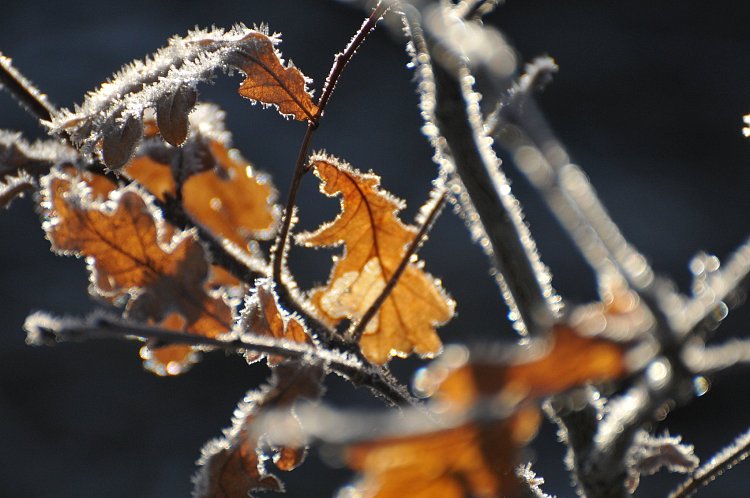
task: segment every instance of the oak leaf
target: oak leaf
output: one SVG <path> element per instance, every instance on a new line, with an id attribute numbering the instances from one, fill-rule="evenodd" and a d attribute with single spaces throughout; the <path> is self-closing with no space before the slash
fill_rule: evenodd
<path id="1" fill-rule="evenodd" d="M 259 417 L 267 412 L 292 411 L 294 403 L 301 398 L 316 400 L 321 396 L 324 370 L 317 366 L 288 362 L 274 366 L 271 384 L 258 391 L 250 391 L 235 411 L 232 428 L 225 431 L 225 437 L 209 442 L 204 448 L 199 462 L 200 468 L 194 479 L 195 488 L 193 494 L 197 498 L 246 498 L 250 492 L 264 490 L 283 491 L 283 486 L 277 477 L 266 470 L 265 462 L 270 459 L 279 470 L 290 471 L 302 463 L 307 452 L 303 445 L 270 446 L 263 444 L 253 425 Z M 291 417 L 295 424 L 300 424 L 295 417 Z"/>
<path id="2" fill-rule="evenodd" d="M 321 179 L 321 192 L 330 197 L 340 195 L 342 212 L 336 220 L 324 225 L 314 232 L 299 235 L 297 241 L 305 245 L 319 247 L 345 245 L 344 254 L 336 261 L 326 286 L 313 290 L 311 300 L 321 317 L 335 325 L 345 318 L 356 322 L 362 317 L 378 296 L 403 259 L 408 246 L 414 239 L 417 232 L 415 227 L 403 224 L 395 215 L 405 204 L 379 188 L 379 178 L 372 174 L 364 174 L 329 157 L 316 155 L 311 163 L 316 175 Z M 446 294 L 438 281 L 422 270 L 421 264 L 415 260 L 409 262 L 404 272 L 376 315 L 368 324 L 360 340 L 360 348 L 368 359 L 379 364 L 385 363 L 393 355 L 406 356 L 413 351 L 425 357 L 438 354 L 443 346 L 434 329 L 453 317 L 455 304 Z"/>
<path id="3" fill-rule="evenodd" d="M 249 241 L 268 239 L 274 235 L 279 220 L 279 210 L 275 203 L 277 194 L 268 176 L 258 171 L 234 149 L 217 140 L 195 132 L 179 150 L 152 139 L 148 139 L 144 144 L 143 153 L 136 155 L 123 169 L 126 176 L 136 181 L 161 201 L 177 197 L 177 176 L 182 182 L 182 205 L 193 220 L 219 237 L 230 241 L 247 252 L 254 253 L 248 246 Z"/>
<path id="4" fill-rule="evenodd" d="M 514 470 L 519 463 L 519 454 L 522 448 L 536 433 L 541 417 L 536 402 L 539 398 L 562 392 L 580 384 L 618 379 L 629 371 L 625 361 L 626 345 L 598 337 L 586 337 L 565 324 L 554 327 L 548 338 L 528 347 L 517 347 L 499 361 L 495 352 L 488 355 L 494 359 L 471 359 L 465 348 L 449 348 L 443 356 L 421 371 L 415 380 L 415 388 L 425 395 L 431 395 L 439 413 L 466 416 L 477 410 L 497 415 L 488 419 L 476 418 L 452 428 L 419 434 L 371 441 L 354 445 L 347 452 L 348 464 L 365 475 L 358 487 L 364 497 L 391 498 L 406 496 L 453 498 L 515 496 L 518 492 L 518 482 Z"/>
<path id="5" fill-rule="evenodd" d="M 175 324 L 177 313 L 184 321 L 184 330 L 213 338 L 231 329 L 231 309 L 221 298 L 210 295 L 204 286 L 210 269 L 203 249 L 190 234 L 180 233 L 163 223 L 148 199 L 132 188 L 112 192 L 107 201 L 93 200 L 90 188 L 81 177 L 77 179 L 60 172 L 55 172 L 44 178 L 42 201 L 47 218 L 44 228 L 55 252 L 85 257 L 91 274 L 91 292 L 115 304 L 125 304 L 127 314 L 133 319 L 155 323 Z M 161 373 L 179 373 L 190 363 L 190 349 L 173 349 L 162 358 L 156 349 L 150 368 Z"/>
<path id="6" fill-rule="evenodd" d="M 312 341 L 302 324 L 294 316 L 284 317 L 276 302 L 276 298 L 269 282 L 261 281 L 257 286 L 254 292 L 246 300 L 245 307 L 240 316 L 239 325 L 240 330 L 255 335 L 271 337 L 278 339 L 283 339 L 295 342 L 312 344 Z M 264 356 L 256 353 L 246 353 L 246 357 L 249 362 L 254 362 Z M 268 363 L 272 366 L 281 362 L 284 359 L 276 356 L 268 356 Z"/>
<path id="7" fill-rule="evenodd" d="M 518 485 L 514 470 L 518 463 L 517 458 L 518 448 L 524 445 L 536 434 L 541 418 L 538 410 L 532 407 L 525 407 L 512 414 L 508 419 L 486 424 L 473 423 L 442 431 L 403 437 L 378 440 L 354 446 L 347 451 L 346 458 L 350 467 L 364 473 L 364 478 L 357 487 L 363 498 L 393 498 L 405 496 L 420 498 L 462 498 L 477 497 L 486 498 L 505 497 L 510 498 L 516 495 Z"/>
<path id="8" fill-rule="evenodd" d="M 289 115 L 300 121 L 315 121 L 318 108 L 312 101 L 312 97 L 306 87 L 308 80 L 297 68 L 290 64 L 285 67 L 280 55 L 275 48 L 278 38 L 272 37 L 260 32 L 251 32 L 244 37 L 240 43 L 242 50 L 238 52 L 239 63 L 234 63 L 245 73 L 246 77 L 238 91 L 243 97 L 260 102 L 276 106 L 281 114 Z"/>

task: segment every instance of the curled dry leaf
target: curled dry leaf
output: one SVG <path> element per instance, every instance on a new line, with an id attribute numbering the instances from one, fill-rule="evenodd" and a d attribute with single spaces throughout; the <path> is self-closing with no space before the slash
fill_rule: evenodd
<path id="1" fill-rule="evenodd" d="M 321 317 L 334 325 L 346 318 L 356 322 L 361 318 L 378 296 L 400 263 L 417 232 L 415 227 L 403 224 L 395 214 L 404 207 L 404 203 L 378 188 L 379 178 L 372 174 L 365 174 L 325 156 L 317 155 L 312 158 L 312 167 L 322 182 L 321 191 L 328 196 L 340 195 L 342 212 L 336 220 L 324 225 L 314 232 L 299 235 L 297 240 L 304 245 L 314 247 L 345 245 L 345 252 L 336 262 L 326 286 L 313 290 L 311 300 Z M 379 364 L 385 363 L 393 355 L 406 356 L 413 351 L 424 356 L 436 355 L 443 347 L 435 329 L 453 317 L 455 303 L 446 294 L 438 281 L 422 270 L 421 263 L 411 261 L 374 318 L 369 322 L 360 341 L 360 348 L 368 359 Z"/>
<path id="2" fill-rule="evenodd" d="M 349 465 L 363 474 L 359 489 L 364 497 L 390 498 L 400 496 L 417 496 L 449 498 L 516 496 L 519 490 L 518 478 L 514 471 L 518 464 L 520 451 L 535 435 L 541 418 L 536 399 L 564 391 L 579 384 L 617 379 L 626 374 L 625 346 L 606 339 L 582 336 L 568 326 L 556 326 L 548 338 L 529 347 L 518 347 L 502 361 L 495 360 L 470 359 L 467 351 L 462 347 L 448 349 L 443 356 L 417 374 L 415 388 L 423 394 L 433 396 L 433 403 L 439 407 L 438 413 L 469 417 L 469 422 L 452 428 L 409 436 L 377 440 L 352 446 L 346 454 Z"/>
<path id="3" fill-rule="evenodd" d="M 294 317 L 284 317 L 276 302 L 276 298 L 270 281 L 265 280 L 258 283 L 254 293 L 247 297 L 244 310 L 242 311 L 238 325 L 241 333 L 248 333 L 254 335 L 267 336 L 302 343 L 312 344 L 312 341 L 302 324 Z M 249 352 L 245 355 L 249 362 L 257 361 L 265 355 Z M 272 366 L 281 362 L 284 358 L 269 356 L 268 363 Z"/>
<path id="4" fill-rule="evenodd" d="M 196 102 L 197 98 L 197 91 L 193 88 L 187 85 L 180 85 L 173 92 L 165 94 L 164 98 L 157 103 L 156 110 L 158 128 L 162 137 L 165 141 L 174 146 L 179 146 L 185 141 L 188 135 L 189 119 L 189 114 Z"/>
<path id="5" fill-rule="evenodd" d="M 131 318 L 156 323 L 174 324 L 176 313 L 185 324 L 180 329 L 212 337 L 228 332 L 231 327 L 231 310 L 221 298 L 211 296 L 205 289 L 209 268 L 203 249 L 190 235 L 183 233 L 176 234 L 174 229 L 165 225 L 147 199 L 131 187 L 112 193 L 106 203 L 92 199 L 90 187 L 83 181 L 55 171 L 43 180 L 45 186 L 41 198 L 43 208 L 48 219 L 43 225 L 55 252 L 85 257 L 91 274 L 91 292 L 115 304 L 126 303 L 126 311 Z M 180 373 L 191 360 L 189 350 L 183 349 L 180 355 L 172 348 L 162 356 L 158 347 L 148 359 L 150 368 L 160 373 Z"/>
<path id="6" fill-rule="evenodd" d="M 276 476 L 266 471 L 265 462 L 271 459 L 278 470 L 291 471 L 303 462 L 306 452 L 303 445 L 296 446 L 292 445 L 279 447 L 262 444 L 253 424 L 265 412 L 292 411 L 294 403 L 301 398 L 316 400 L 322 395 L 323 368 L 316 366 L 289 362 L 274 366 L 271 384 L 260 390 L 249 392 L 235 411 L 232 428 L 225 430 L 224 437 L 210 442 L 204 447 L 199 462 L 200 468 L 194 479 L 193 496 L 197 498 L 246 498 L 250 492 L 264 490 L 283 491 L 283 486 Z M 295 425 L 299 423 L 295 417 L 286 417 L 286 423 L 293 419 Z"/>

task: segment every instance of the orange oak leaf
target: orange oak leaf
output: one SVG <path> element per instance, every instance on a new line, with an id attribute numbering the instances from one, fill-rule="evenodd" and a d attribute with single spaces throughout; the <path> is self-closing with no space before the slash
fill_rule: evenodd
<path id="1" fill-rule="evenodd" d="M 255 335 L 266 336 L 289 340 L 295 342 L 312 344 L 312 341 L 302 324 L 294 317 L 284 317 L 276 303 L 276 298 L 269 282 L 266 281 L 258 284 L 254 293 L 246 299 L 246 305 L 240 316 L 239 326 L 242 331 Z M 248 352 L 245 357 L 250 362 L 258 361 L 264 355 Z M 268 363 L 272 366 L 281 362 L 283 358 L 272 356 L 268 356 Z"/>
<path id="2" fill-rule="evenodd" d="M 424 395 L 431 396 L 435 393 L 437 402 L 444 402 L 452 409 L 467 410 L 482 398 L 500 397 L 507 401 L 520 402 L 524 400 L 540 398 L 563 392 L 578 385 L 616 380 L 627 374 L 630 369 L 625 357 L 630 345 L 595 336 L 585 336 L 567 325 L 556 325 L 548 337 L 526 346 L 517 348 L 506 354 L 506 358 L 499 361 L 497 352 L 488 352 L 486 359 L 479 357 L 463 363 L 448 356 L 445 360 L 439 359 L 421 371 L 415 381 L 415 388 Z"/>
<path id="3" fill-rule="evenodd" d="M 181 149 L 176 149 L 152 137 L 144 142 L 143 153 L 135 156 L 123 169 L 125 175 L 139 183 L 161 201 L 177 197 L 177 182 L 174 175 L 180 175 L 184 178 L 181 195 L 184 209 L 196 222 L 217 236 L 228 240 L 247 251 L 249 242 L 253 240 L 264 240 L 274 236 L 280 214 L 279 208 L 275 203 L 277 194 L 268 176 L 258 171 L 234 149 L 217 140 L 195 132 Z"/>
<path id="4" fill-rule="evenodd" d="M 133 319 L 155 323 L 164 321 L 167 327 L 212 337 L 228 332 L 231 327 L 231 309 L 221 298 L 210 296 L 205 286 L 209 268 L 203 248 L 188 233 L 179 233 L 162 222 L 152 206 L 139 192 L 130 188 L 111 193 L 107 201 L 95 200 L 91 196 L 92 189 L 82 180 L 57 172 L 43 178 L 42 204 L 48 219 L 43 225 L 54 251 L 86 258 L 91 275 L 91 292 L 116 304 L 125 304 L 127 314 Z M 149 368 L 160 373 L 180 373 L 190 364 L 190 349 L 171 348 L 162 357 L 157 349 L 150 360 Z M 173 327 L 181 319 L 185 323 Z"/>
<path id="5" fill-rule="evenodd" d="M 315 121 L 318 108 L 313 102 L 311 94 L 306 87 L 308 80 L 297 68 L 290 64 L 285 67 L 284 63 L 275 47 L 279 39 L 260 32 L 251 32 L 241 40 L 242 51 L 237 54 L 238 61 L 234 64 L 245 73 L 246 78 L 242 83 L 238 91 L 243 97 L 260 102 L 263 104 L 276 106 L 281 114 L 291 116 L 300 121 Z"/>
<path id="6" fill-rule="evenodd" d="M 268 239 L 274 235 L 279 217 L 279 209 L 275 206 L 276 192 L 267 175 L 258 172 L 234 150 L 216 141 L 210 141 L 208 145 L 210 155 L 213 159 L 213 168 L 189 176 L 183 186 L 184 208 L 195 220 L 216 234 L 229 240 L 241 247 L 247 247 L 248 240 Z"/>
<path id="7" fill-rule="evenodd" d="M 492 498 L 501 497 L 512 498 L 518 492 L 518 482 L 513 470 L 518 464 L 518 450 L 536 434 L 541 418 L 538 410 L 534 407 L 524 407 L 511 415 L 508 419 L 486 424 L 467 424 L 451 429 L 411 436 L 378 440 L 353 446 L 347 451 L 346 458 L 350 467 L 365 474 L 363 480 L 356 486 L 362 498 L 393 498 L 405 496 L 420 498 Z"/>
<path id="8" fill-rule="evenodd" d="M 260 442 L 254 426 L 257 419 L 266 412 L 284 410 L 291 412 L 296 401 L 301 398 L 316 400 L 322 395 L 323 369 L 317 366 L 286 362 L 273 367 L 272 383 L 259 391 L 250 391 L 235 411 L 232 427 L 225 431 L 225 437 L 209 442 L 204 448 L 199 462 L 200 468 L 193 480 L 195 485 L 193 495 L 197 498 L 245 498 L 253 491 L 269 490 L 282 491 L 284 486 L 275 475 L 267 472 L 265 462 L 271 459 L 278 470 L 291 471 L 302 463 L 307 452 L 303 445 L 274 446 L 268 447 Z M 299 424 L 296 418 L 291 417 L 295 424 Z"/>
<path id="9" fill-rule="evenodd" d="M 583 336 L 566 324 L 554 327 L 549 337 L 529 347 L 517 347 L 499 361 L 496 354 L 488 352 L 480 353 L 493 359 L 471 359 L 464 347 L 449 348 L 443 356 L 421 371 L 415 379 L 415 388 L 423 394 L 432 396 L 439 413 L 465 416 L 475 409 L 490 406 L 493 413 L 500 413 L 496 420 L 473 420 L 453 428 L 408 436 L 376 440 L 355 445 L 348 449 L 346 456 L 349 466 L 363 474 L 363 479 L 358 488 L 364 498 L 392 498 L 403 496 L 453 498 L 517 496 L 518 482 L 514 470 L 519 463 L 519 451 L 535 436 L 541 417 L 535 400 L 590 382 L 613 380 L 622 377 L 629 371 L 625 360 L 626 345 L 602 338 Z"/>
<path id="10" fill-rule="evenodd" d="M 311 300 L 321 317 L 334 324 L 345 318 L 356 321 L 362 317 L 378 296 L 400 263 L 417 232 L 415 227 L 403 224 L 396 215 L 405 204 L 379 188 L 379 178 L 372 174 L 364 174 L 329 157 L 316 155 L 311 163 L 317 176 L 321 179 L 321 191 L 328 196 L 340 195 L 342 212 L 337 219 L 314 232 L 299 235 L 297 241 L 307 246 L 330 246 L 345 245 L 345 252 L 335 263 L 327 285 L 312 292 Z M 434 329 L 453 317 L 455 303 L 446 294 L 438 281 L 422 270 L 420 263 L 411 261 L 378 312 L 365 329 L 360 341 L 360 347 L 365 356 L 374 363 L 383 364 L 393 355 L 406 356 L 413 351 L 421 355 L 430 356 L 441 352 L 442 344 Z"/>

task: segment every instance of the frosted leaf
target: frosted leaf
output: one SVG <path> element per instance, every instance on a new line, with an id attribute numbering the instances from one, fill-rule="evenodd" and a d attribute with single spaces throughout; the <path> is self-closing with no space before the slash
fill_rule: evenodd
<path id="1" fill-rule="evenodd" d="M 107 165 L 115 168 L 125 163 L 141 138 L 133 139 L 136 125 L 132 121 L 142 121 L 146 109 L 156 109 L 160 126 L 165 126 L 165 137 L 170 143 L 179 144 L 187 134 L 187 115 L 191 112 L 196 99 L 196 88 L 199 83 L 210 81 L 218 69 L 227 72 L 235 69 L 245 73 L 246 79 L 240 91 L 243 96 L 266 105 L 276 106 L 284 115 L 292 115 L 298 119 L 312 119 L 317 110 L 306 87 L 309 80 L 293 66 L 285 65 L 275 47 L 280 41 L 279 35 L 269 35 L 264 28 L 254 29 L 239 24 L 230 29 L 194 30 L 184 37 L 173 37 L 167 45 L 143 61 L 137 60 L 125 66 L 97 89 L 88 93 L 83 103 L 72 110 L 62 110 L 54 113 L 48 125 L 51 133 L 68 137 L 87 156 L 102 154 Z M 277 81 L 277 90 L 266 84 L 266 80 Z M 105 148 L 100 152 L 99 143 L 104 139 Z M 111 140 L 109 148 L 105 140 Z"/>

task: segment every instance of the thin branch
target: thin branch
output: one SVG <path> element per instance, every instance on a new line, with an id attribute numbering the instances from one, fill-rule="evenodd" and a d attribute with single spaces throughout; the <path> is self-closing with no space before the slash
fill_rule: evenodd
<path id="1" fill-rule="evenodd" d="M 376 299 L 370 306 L 359 321 L 348 334 L 353 343 L 358 343 L 367 326 L 383 304 L 390 294 L 410 262 L 412 257 L 420 247 L 445 203 L 447 192 L 443 191 L 435 201 L 429 213 L 423 222 L 418 232 L 408 247 L 398 266 Z"/>
<path id="2" fill-rule="evenodd" d="M 690 336 L 692 331 L 700 328 L 706 322 L 717 322 L 714 313 L 716 307 L 734 293 L 750 286 L 750 239 L 748 239 L 730 256 L 722 268 L 708 276 L 701 293 L 685 304 L 681 320 L 677 321 L 675 329 L 682 336 Z"/>
<path id="3" fill-rule="evenodd" d="M 685 498 L 695 493 L 700 487 L 705 486 L 712 482 L 719 476 L 739 463 L 745 460 L 750 453 L 750 429 L 736 437 L 733 442 L 718 453 L 706 462 L 675 490 L 667 498 Z"/>
<path id="4" fill-rule="evenodd" d="M 318 103 L 318 110 L 315 117 L 317 121 L 323 114 L 338 81 L 344 69 L 366 38 L 372 31 L 375 27 L 380 19 L 384 16 L 389 7 L 382 2 L 378 2 L 368 18 L 363 23 L 355 35 L 351 40 L 343 52 L 336 54 L 333 65 L 326 80 L 324 88 Z"/>
<path id="5" fill-rule="evenodd" d="M 550 276 L 540 260 L 527 226 L 524 224 L 518 203 L 511 193 L 509 184 L 499 169 L 499 161 L 489 147 L 489 142 L 482 129 L 476 97 L 471 88 L 470 76 L 457 58 L 442 48 L 438 42 L 422 34 L 419 16 L 410 9 L 405 9 L 406 18 L 415 47 L 422 82 L 423 112 L 429 124 L 438 129 L 432 143 L 438 150 L 438 156 L 449 153 L 440 160 L 449 163 L 449 168 L 454 168 L 464 192 L 459 197 L 467 216 L 484 239 L 481 243 L 493 260 L 495 266 L 502 276 L 500 283 L 512 312 L 517 314 L 530 334 L 537 334 L 547 329 L 555 320 L 559 303 L 550 285 Z M 441 138 L 447 150 L 441 151 Z M 454 68 L 443 67 L 448 61 Z M 481 225 L 476 224 L 475 216 Z"/>
<path id="6" fill-rule="evenodd" d="M 515 164 L 541 194 L 549 208 L 565 229 L 595 273 L 601 286 L 614 276 L 625 281 L 636 291 L 655 319 L 658 338 L 665 349 L 672 350 L 678 346 L 673 324 L 680 316 L 681 301 L 670 281 L 656 277 L 646 258 L 627 241 L 607 212 L 587 177 L 579 167 L 571 163 L 568 153 L 554 135 L 530 94 L 554 67 L 543 59 L 537 59 L 511 88 L 508 98 L 489 119 L 487 125 L 502 147 L 511 153 Z"/>
<path id="7" fill-rule="evenodd" d="M 306 162 L 313 133 L 318 127 L 323 113 L 329 101 L 336 84 L 347 64 L 383 15 L 388 8 L 379 2 L 376 7 L 365 21 L 342 53 L 337 54 L 318 103 L 318 110 L 314 119 L 309 124 L 299 148 L 291 184 L 289 190 L 281 228 L 273 248 L 273 265 L 272 276 L 278 287 L 284 287 L 284 270 L 290 229 L 293 221 L 295 204 L 302 178 L 308 170 Z"/>
<path id="8" fill-rule="evenodd" d="M 0 51 L 0 87 L 8 91 L 20 104 L 25 109 L 40 121 L 50 121 L 52 115 L 56 110 L 53 105 L 49 102 L 45 94 L 41 92 L 12 65 L 12 60 L 4 55 Z"/>
<path id="9" fill-rule="evenodd" d="M 750 364 L 750 339 L 745 339 L 733 338 L 722 344 L 710 346 L 687 344 L 684 351 L 683 356 L 685 363 L 691 371 L 697 374 L 708 374 L 722 371 L 735 366 Z"/>
<path id="10" fill-rule="evenodd" d="M 294 218 L 295 206 L 297 195 L 301 184 L 301 180 L 306 171 L 306 167 L 305 163 L 307 158 L 311 139 L 316 127 L 311 122 L 308 126 L 299 149 L 291 183 L 287 198 L 286 206 L 282 218 L 282 225 L 272 251 L 273 264 L 272 277 L 278 288 L 286 285 L 284 281 L 284 273 L 286 256 L 288 249 L 288 242 L 290 229 Z"/>
<path id="11" fill-rule="evenodd" d="M 156 341 L 160 344 L 185 344 L 198 347 L 215 348 L 230 352 L 243 352 L 247 351 L 270 354 L 291 359 L 318 362 L 327 366 L 332 370 L 350 380 L 356 385 L 368 387 L 392 404 L 419 407 L 420 403 L 408 393 L 405 388 L 379 369 L 374 368 L 348 353 L 275 338 L 243 334 L 239 339 L 224 340 L 185 333 L 129 321 L 103 314 L 95 314 L 85 320 L 54 317 L 45 313 L 35 313 L 27 318 L 24 327 L 28 334 L 27 343 L 35 345 L 49 345 L 58 342 L 77 342 L 96 339 L 114 339 L 143 341 L 144 339 Z"/>

